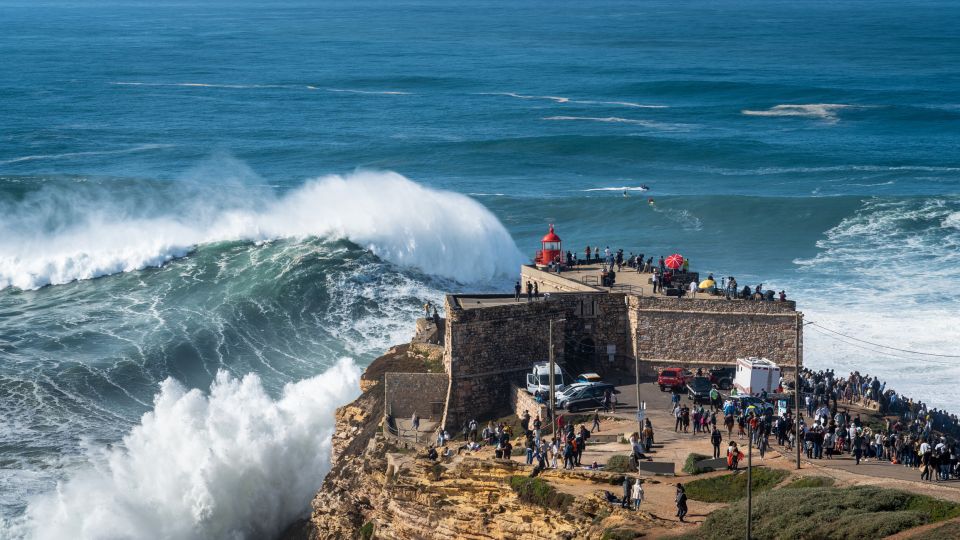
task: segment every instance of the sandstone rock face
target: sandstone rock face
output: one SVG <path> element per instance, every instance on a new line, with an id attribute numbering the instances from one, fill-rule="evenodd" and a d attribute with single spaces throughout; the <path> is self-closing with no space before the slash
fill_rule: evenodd
<path id="1" fill-rule="evenodd" d="M 312 503 L 310 520 L 292 527 L 284 537 L 288 540 L 316 540 L 361 538 L 361 529 L 366 525 L 374 531 L 374 538 L 407 540 L 420 539 L 465 539 L 469 540 L 554 538 L 559 539 L 599 538 L 605 528 L 627 524 L 633 527 L 653 520 L 644 514 L 614 509 L 597 495 L 579 495 L 564 513 L 520 501 L 505 480 L 511 475 L 528 475 L 530 470 L 513 462 L 472 457 L 456 457 L 440 463 L 417 457 L 423 451 L 398 447 L 379 433 L 379 425 L 383 409 L 382 388 L 377 385 L 350 404 L 337 410 L 337 431 L 333 441 L 334 459 L 332 468 Z M 571 472 L 547 471 L 543 475 L 548 481 L 573 478 Z"/>

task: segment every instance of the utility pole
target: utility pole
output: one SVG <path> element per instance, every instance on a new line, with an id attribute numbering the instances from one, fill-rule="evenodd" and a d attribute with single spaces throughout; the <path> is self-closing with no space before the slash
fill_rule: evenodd
<path id="1" fill-rule="evenodd" d="M 752 540 L 752 439 L 753 437 L 752 424 L 748 419 L 748 453 L 747 476 L 747 513 L 746 536 L 746 540 Z"/>
<path id="2" fill-rule="evenodd" d="M 802 313 L 796 311 L 796 324 L 795 377 L 795 424 L 796 468 L 798 471 L 801 467 L 801 455 L 800 446 L 801 442 L 800 435 L 800 399 L 801 389 L 800 382 L 801 350 L 802 328 Z"/>
<path id="3" fill-rule="evenodd" d="M 636 392 L 637 408 L 638 438 L 643 431 L 643 423 L 641 417 L 641 410 L 642 404 L 640 400 L 640 388 L 639 365 L 639 356 L 635 356 L 635 372 Z"/>
<path id="4" fill-rule="evenodd" d="M 557 436 L 557 427 L 555 409 L 555 356 L 553 338 L 554 321 L 550 319 L 549 325 L 549 406 L 553 435 Z M 565 319 L 561 319 L 555 322 L 565 322 Z"/>

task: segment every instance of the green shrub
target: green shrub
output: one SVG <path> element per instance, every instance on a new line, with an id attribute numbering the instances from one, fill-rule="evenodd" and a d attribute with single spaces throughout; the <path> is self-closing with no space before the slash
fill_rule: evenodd
<path id="1" fill-rule="evenodd" d="M 684 465 L 682 471 L 691 475 L 695 475 L 712 471 L 712 468 L 700 468 L 696 465 L 700 461 L 711 458 L 712 457 L 696 453 L 690 453 L 687 457 Z"/>
<path id="2" fill-rule="evenodd" d="M 619 473 L 636 472 L 635 468 L 630 465 L 630 457 L 625 455 L 614 455 L 609 458 L 604 468 L 605 471 Z"/>
<path id="3" fill-rule="evenodd" d="M 687 497 L 691 499 L 706 502 L 732 502 L 747 496 L 747 471 L 743 470 L 739 472 L 685 483 Z M 778 469 L 771 469 L 764 467 L 753 467 L 753 490 L 754 494 L 764 491 L 769 490 L 790 474 L 788 472 Z"/>
<path id="4" fill-rule="evenodd" d="M 753 516 L 753 532 L 757 539 L 779 539 L 813 538 L 826 540 L 860 538 L 882 538 L 910 528 L 960 515 L 960 505 L 924 496 L 870 486 L 860 486 L 851 488 L 825 488 L 787 489 L 763 492 L 754 499 Z M 686 538 L 708 540 L 721 540 L 745 536 L 746 506 L 744 500 L 711 513 L 702 527 Z M 937 536 L 945 539 L 951 536 Z"/>
<path id="5" fill-rule="evenodd" d="M 517 493 L 520 500 L 529 504 L 535 504 L 543 507 L 560 511 L 565 511 L 574 500 L 574 496 L 558 491 L 546 481 L 539 477 L 535 478 L 515 475 L 508 477 L 508 482 L 512 490 Z"/>
<path id="6" fill-rule="evenodd" d="M 361 540 L 369 540 L 373 538 L 374 529 L 374 525 L 372 521 L 366 523 L 360 528 L 359 532 Z"/>
<path id="7" fill-rule="evenodd" d="M 926 531 L 920 534 L 913 536 L 910 540 L 942 540 L 950 538 L 960 538 L 960 523 L 956 522 L 950 522 Z"/>
<path id="8" fill-rule="evenodd" d="M 632 540 L 646 536 L 644 533 L 633 529 L 625 528 L 609 528 L 604 530 L 600 540 Z"/>
<path id="9" fill-rule="evenodd" d="M 784 488 L 792 488 L 796 489 L 809 488 L 832 487 L 836 481 L 832 478 L 821 476 L 801 476 L 803 477 L 798 477 L 784 486 Z"/>

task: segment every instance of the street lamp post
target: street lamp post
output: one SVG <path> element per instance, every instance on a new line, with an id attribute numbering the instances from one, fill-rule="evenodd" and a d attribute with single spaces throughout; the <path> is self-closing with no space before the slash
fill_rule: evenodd
<path id="1" fill-rule="evenodd" d="M 549 349 L 548 353 L 549 359 L 549 408 L 553 434 L 557 437 L 557 427 L 555 409 L 555 355 L 553 339 L 553 334 L 554 322 L 563 323 L 566 319 L 561 319 L 556 321 L 552 320 L 549 321 L 549 337 L 548 335 Z"/>
<path id="2" fill-rule="evenodd" d="M 797 312 L 796 323 L 795 376 L 795 406 L 794 410 L 795 420 L 796 463 L 796 469 L 801 469 L 800 432 L 800 396 L 801 392 L 800 379 L 801 351 L 802 323 L 802 313 Z"/>
<path id="3" fill-rule="evenodd" d="M 750 420 L 748 420 L 748 453 L 747 476 L 747 512 L 746 535 L 747 540 L 752 540 L 752 449 L 753 437 L 752 424 Z"/>

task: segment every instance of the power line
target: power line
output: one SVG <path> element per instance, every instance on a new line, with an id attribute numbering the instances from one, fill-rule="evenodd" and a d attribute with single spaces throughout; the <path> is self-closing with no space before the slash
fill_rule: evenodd
<path id="1" fill-rule="evenodd" d="M 915 359 L 897 355 L 882 351 L 878 351 L 874 349 L 853 343 L 815 329 L 817 332 L 825 337 L 838 341 L 847 345 L 868 351 L 877 354 L 904 360 L 915 360 Z"/>
<path id="2" fill-rule="evenodd" d="M 960 358 L 960 355 L 952 355 L 933 353 L 924 352 L 912 350 L 902 349 L 873 342 L 857 338 L 822 326 L 812 321 L 808 321 L 806 324 L 815 326 L 821 329 L 844 337 L 858 342 L 882 348 L 906 353 L 913 354 L 946 358 Z"/>
<path id="3" fill-rule="evenodd" d="M 814 328 L 817 333 L 823 336 L 837 341 L 846 345 L 868 351 L 878 355 L 881 355 L 886 357 L 910 361 L 920 361 L 920 359 L 907 357 L 898 355 L 883 351 L 876 350 L 865 346 L 854 343 L 824 332 Z M 949 367 L 953 367 L 957 364 L 951 362 L 943 361 L 939 361 L 931 359 L 922 360 L 925 364 L 929 364 Z"/>

